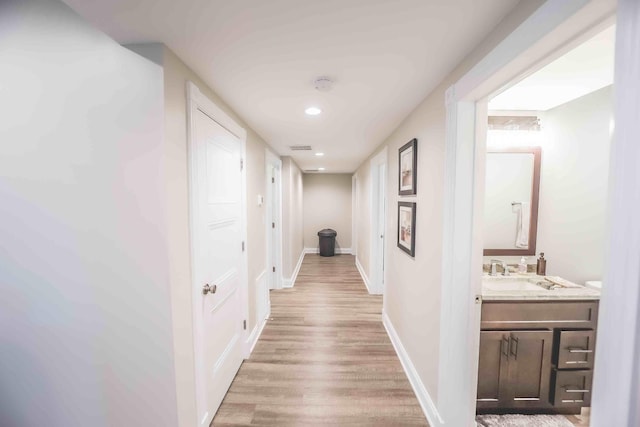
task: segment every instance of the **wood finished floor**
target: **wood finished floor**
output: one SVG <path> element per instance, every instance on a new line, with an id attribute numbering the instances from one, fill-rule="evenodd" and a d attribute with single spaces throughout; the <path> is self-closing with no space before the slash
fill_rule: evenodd
<path id="1" fill-rule="evenodd" d="M 576 427 L 589 427 L 590 423 L 590 408 L 583 408 L 580 415 L 570 415 L 565 417 Z"/>
<path id="2" fill-rule="evenodd" d="M 355 258 L 349 254 L 326 258 L 315 255 L 306 255 L 294 288 L 271 292 L 271 316 L 250 358 L 243 363 L 211 425 L 218 426 L 428 426 L 424 416 L 381 321 L 382 297 L 369 295 L 355 265 Z"/>

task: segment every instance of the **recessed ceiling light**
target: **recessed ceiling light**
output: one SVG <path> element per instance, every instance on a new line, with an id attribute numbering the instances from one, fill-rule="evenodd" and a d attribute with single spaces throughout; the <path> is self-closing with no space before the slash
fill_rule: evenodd
<path id="1" fill-rule="evenodd" d="M 321 114 L 322 110 L 320 108 L 314 107 L 308 107 L 305 111 L 306 114 L 309 115 L 313 116 Z"/>
<path id="2" fill-rule="evenodd" d="M 320 156 L 324 156 L 324 153 L 320 152 L 318 152 L 314 154 L 316 155 L 314 156 L 322 157 Z"/>
<path id="3" fill-rule="evenodd" d="M 323 167 L 319 167 L 318 169 L 319 171 L 323 171 L 326 169 Z"/>

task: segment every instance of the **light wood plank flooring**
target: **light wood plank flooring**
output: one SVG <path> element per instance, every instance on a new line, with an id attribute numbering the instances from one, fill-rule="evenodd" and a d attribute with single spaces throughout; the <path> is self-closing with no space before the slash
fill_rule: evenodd
<path id="1" fill-rule="evenodd" d="M 589 427 L 590 423 L 590 408 L 583 408 L 580 415 L 570 415 L 565 417 L 576 427 Z"/>
<path id="2" fill-rule="evenodd" d="M 355 266 L 354 256 L 342 255 L 326 258 L 315 255 L 306 255 L 294 288 L 271 292 L 272 314 L 250 358 L 244 362 L 212 423 L 213 426 L 379 426 L 428 426 L 424 416 L 381 321 L 382 297 L 369 295 Z"/>

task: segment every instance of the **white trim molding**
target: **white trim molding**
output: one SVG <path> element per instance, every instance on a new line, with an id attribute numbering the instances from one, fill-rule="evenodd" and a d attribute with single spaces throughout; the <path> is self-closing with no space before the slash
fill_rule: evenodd
<path id="1" fill-rule="evenodd" d="M 300 255 L 299 259 L 291 277 L 289 279 L 283 278 L 283 288 L 291 288 L 294 286 L 299 272 L 304 259 L 305 254 L 305 250 L 303 250 Z"/>
<path id="2" fill-rule="evenodd" d="M 245 354 L 245 359 L 248 359 L 253 351 L 260 337 L 270 315 L 271 309 L 269 299 L 269 289 L 267 281 L 267 271 L 265 268 L 256 279 L 255 282 L 257 292 L 258 304 L 256 304 L 256 323 L 250 334 L 246 339 L 244 344 Z M 259 299 L 264 298 L 262 301 Z"/>
<path id="3" fill-rule="evenodd" d="M 364 269 L 356 255 L 355 263 L 358 270 L 366 287 L 369 294 L 372 294 L 369 279 Z"/>
<path id="4" fill-rule="evenodd" d="M 245 359 L 248 359 L 253 351 L 268 321 L 268 317 L 265 319 L 257 322 L 248 338 L 245 343 Z"/>
<path id="5" fill-rule="evenodd" d="M 402 343 L 400 338 L 386 312 L 382 313 L 383 324 L 404 370 L 416 396 L 426 417 L 430 427 L 440 427 L 445 425 L 438 412 L 436 405 L 427 390 L 424 384 L 420 378 L 415 367 Z"/>

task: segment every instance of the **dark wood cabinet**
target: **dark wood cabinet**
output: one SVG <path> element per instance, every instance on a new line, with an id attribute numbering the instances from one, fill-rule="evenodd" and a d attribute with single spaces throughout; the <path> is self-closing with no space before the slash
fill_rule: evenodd
<path id="1" fill-rule="evenodd" d="M 481 331 L 480 336 L 480 345 L 478 377 L 477 406 L 483 408 L 497 408 L 502 406 L 507 402 L 508 375 L 508 335 L 500 331 Z"/>
<path id="2" fill-rule="evenodd" d="M 481 331 L 477 404 L 477 408 L 542 408 L 550 406 L 549 397 L 553 335 L 553 331 Z"/>
<path id="3" fill-rule="evenodd" d="M 581 407 L 590 405 L 591 382 L 594 358 L 598 305 L 598 301 L 573 301 L 531 302 L 500 301 L 483 303 L 481 323 L 477 397 L 477 412 L 482 413 L 579 413 Z"/>
<path id="4" fill-rule="evenodd" d="M 553 331 L 511 331 L 510 336 L 509 365 L 509 398 L 508 407 L 549 407 L 549 386 L 551 374 L 551 366 L 553 335 Z"/>

